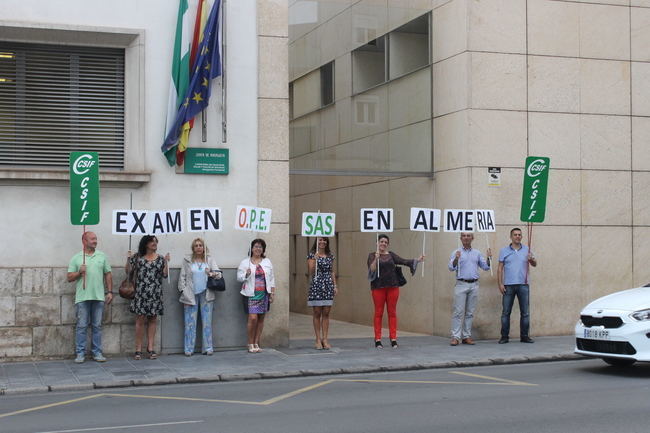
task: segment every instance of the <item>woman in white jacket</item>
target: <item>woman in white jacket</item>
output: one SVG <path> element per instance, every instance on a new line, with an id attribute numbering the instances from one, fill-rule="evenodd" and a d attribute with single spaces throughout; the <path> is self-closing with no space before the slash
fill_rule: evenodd
<path id="1" fill-rule="evenodd" d="M 250 256 L 241 261 L 237 273 L 237 278 L 242 284 L 241 293 L 244 297 L 244 306 L 248 316 L 247 326 L 248 348 L 248 353 L 256 353 L 261 351 L 259 344 L 264 322 L 265 315 L 269 310 L 274 298 L 275 286 L 272 262 L 265 256 L 266 244 L 263 239 L 256 239 L 251 242 Z"/>
<path id="2" fill-rule="evenodd" d="M 196 238 L 191 243 L 192 254 L 184 257 L 177 289 L 181 292 L 179 301 L 184 304 L 184 352 L 186 356 L 190 356 L 194 353 L 198 312 L 200 310 L 202 326 L 202 350 L 205 355 L 213 355 L 212 332 L 212 321 L 213 303 L 215 299 L 215 293 L 207 288 L 208 277 L 223 278 L 220 270 L 214 259 L 207 252 L 207 247 L 202 238 Z"/>

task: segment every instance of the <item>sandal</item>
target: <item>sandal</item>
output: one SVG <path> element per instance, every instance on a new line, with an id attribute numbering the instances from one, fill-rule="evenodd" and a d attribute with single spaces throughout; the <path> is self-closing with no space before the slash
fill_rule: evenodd
<path id="1" fill-rule="evenodd" d="M 317 350 L 319 350 L 323 349 L 323 345 L 321 341 L 319 340 L 318 339 L 315 343 L 315 347 L 313 347 Z"/>
<path id="2" fill-rule="evenodd" d="M 254 346 L 256 353 L 264 352 L 262 351 L 264 350 L 260 348 L 258 344 L 254 344 Z"/>
<path id="3" fill-rule="evenodd" d="M 323 340 L 322 344 L 322 348 L 325 350 L 329 350 L 331 349 L 331 345 L 329 344 L 328 340 Z"/>
<path id="4" fill-rule="evenodd" d="M 141 360 L 142 358 L 142 352 L 140 351 L 135 351 L 134 358 L 134 360 Z"/>
<path id="5" fill-rule="evenodd" d="M 253 344 L 248 344 L 248 353 L 257 353 L 258 351 L 255 347 L 255 345 Z"/>
<path id="6" fill-rule="evenodd" d="M 148 355 L 150 360 L 154 360 L 158 358 L 158 354 L 153 350 L 147 350 Z"/>

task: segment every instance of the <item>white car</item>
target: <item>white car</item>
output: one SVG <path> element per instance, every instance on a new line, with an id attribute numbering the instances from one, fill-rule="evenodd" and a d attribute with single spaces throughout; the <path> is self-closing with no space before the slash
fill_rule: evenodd
<path id="1" fill-rule="evenodd" d="M 650 284 L 645 286 L 614 293 L 598 299 L 590 303 L 581 311 L 580 319 L 575 326 L 576 344 L 575 352 L 583 355 L 602 358 L 606 363 L 616 366 L 624 366 L 631 365 L 638 361 L 650 362 Z"/>

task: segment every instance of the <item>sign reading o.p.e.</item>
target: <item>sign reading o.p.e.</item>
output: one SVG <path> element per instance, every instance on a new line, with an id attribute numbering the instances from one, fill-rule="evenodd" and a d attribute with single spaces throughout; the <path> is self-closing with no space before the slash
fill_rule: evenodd
<path id="1" fill-rule="evenodd" d="M 270 232 L 272 209 L 240 205 L 242 206 L 237 206 L 236 216 L 235 229 L 247 231 L 262 232 Z"/>

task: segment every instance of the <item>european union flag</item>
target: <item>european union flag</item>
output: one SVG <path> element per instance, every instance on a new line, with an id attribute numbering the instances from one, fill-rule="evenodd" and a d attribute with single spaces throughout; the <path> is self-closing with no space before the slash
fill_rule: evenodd
<path id="1" fill-rule="evenodd" d="M 219 37 L 219 13 L 221 0 L 215 0 L 199 43 L 198 54 L 192 73 L 189 87 L 170 130 L 161 148 L 163 153 L 176 146 L 179 141 L 184 123 L 192 119 L 208 105 L 211 92 L 211 80 L 221 75 L 221 65 Z"/>

